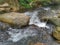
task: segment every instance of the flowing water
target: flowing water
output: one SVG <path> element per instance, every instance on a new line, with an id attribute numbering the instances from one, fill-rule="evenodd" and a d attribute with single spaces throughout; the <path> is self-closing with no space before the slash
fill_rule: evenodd
<path id="1" fill-rule="evenodd" d="M 55 43 L 53 42 L 53 38 L 50 35 L 52 33 L 53 30 L 53 27 L 54 27 L 52 24 L 47 24 L 47 22 L 41 22 L 41 20 L 39 19 L 38 14 L 39 14 L 40 9 L 37 10 L 34 10 L 34 11 L 28 11 L 28 12 L 25 12 L 26 15 L 30 16 L 29 26 L 25 27 L 21 29 L 16 29 L 15 28 L 13 29 L 13 28 L 9 27 L 6 32 L 7 34 L 9 34 L 9 37 L 8 36 L 6 40 L 4 38 L 6 38 L 4 37 L 5 33 L 2 34 L 2 37 L 0 36 L 1 38 L 0 39 L 3 39 L 3 41 L 2 42 L 0 42 L 0 45 L 30 45 L 31 42 L 36 43 L 37 42 L 47 43 L 48 45 L 50 45 L 50 43 L 52 43 L 51 45 L 55 45 Z M 48 8 L 43 8 L 43 10 L 45 10 L 47 11 L 51 9 L 48 7 Z M 53 42 L 53 43 L 52 43 Z M 54 44 L 53 43 L 54 43 Z M 57 44 L 56 44 L 57 45 Z"/>

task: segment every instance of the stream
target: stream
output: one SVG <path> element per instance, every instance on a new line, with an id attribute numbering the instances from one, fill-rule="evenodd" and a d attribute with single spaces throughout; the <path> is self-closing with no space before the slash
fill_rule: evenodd
<path id="1" fill-rule="evenodd" d="M 48 7 L 46 8 L 37 9 L 33 11 L 28 11 L 23 14 L 25 14 L 29 16 L 30 16 L 29 26 L 23 27 L 25 28 L 18 29 L 10 27 L 7 26 L 8 29 L 6 29 L 5 33 L 1 31 L 0 32 L 1 32 L 0 37 L 0 41 L 1 39 L 0 44 L 1 45 L 31 45 L 31 43 L 35 43 L 39 42 L 43 43 L 47 43 L 47 45 L 60 45 L 60 44 L 58 44 L 56 43 L 51 35 L 54 28 L 54 25 L 53 25 L 49 23 L 47 24 L 48 23 L 40 20 L 38 15 L 39 13 L 39 11 L 40 13 L 42 9 L 47 11 L 48 13 L 50 11 L 50 7 Z M 0 23 L 2 25 L 4 25 L 4 23 Z M 50 12 L 49 14 L 51 14 Z M 55 14 L 54 12 L 53 14 Z"/>

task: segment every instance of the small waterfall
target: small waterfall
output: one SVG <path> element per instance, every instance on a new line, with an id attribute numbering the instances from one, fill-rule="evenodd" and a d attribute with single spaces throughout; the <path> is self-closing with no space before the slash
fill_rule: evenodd
<path id="1" fill-rule="evenodd" d="M 37 31 L 35 31 L 27 29 L 23 31 L 23 29 L 14 29 L 10 28 L 9 31 L 7 31 L 10 36 L 12 36 L 7 40 L 10 40 L 14 42 L 16 42 L 20 40 L 29 36 L 33 36 L 37 35 Z M 35 11 L 29 12 L 25 12 L 26 15 L 30 16 L 30 20 L 29 25 L 35 25 L 39 27 L 48 28 L 50 27 L 46 25 L 48 23 L 44 22 L 41 22 L 38 16 L 38 11 L 36 9 Z M 50 8 L 45 8 L 43 9 L 48 10 Z"/>
<path id="2" fill-rule="evenodd" d="M 44 27 L 48 28 L 48 25 L 47 27 L 46 22 L 41 22 L 38 16 L 38 11 L 33 11 L 35 12 L 25 12 L 26 15 L 30 16 L 30 20 L 29 25 L 33 25 L 32 24 L 37 26 L 40 27 Z M 46 10 L 47 10 L 47 9 L 46 8 Z"/>

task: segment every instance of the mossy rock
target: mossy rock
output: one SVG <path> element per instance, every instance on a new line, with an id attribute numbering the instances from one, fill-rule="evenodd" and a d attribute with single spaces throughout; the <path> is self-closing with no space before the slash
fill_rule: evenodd
<path id="1" fill-rule="evenodd" d="M 56 27 L 56 29 L 57 30 L 53 31 L 53 34 L 54 38 L 57 38 L 55 39 L 60 40 L 60 27 Z"/>
<path id="2" fill-rule="evenodd" d="M 57 26 L 60 26 L 60 18 L 53 18 L 49 19 L 50 22 Z"/>
<path id="3" fill-rule="evenodd" d="M 50 15 L 44 16 L 40 19 L 43 20 L 44 22 L 44 20 L 48 22 L 48 23 L 52 23 L 53 25 L 58 26 L 60 27 L 60 16 L 56 14 L 57 15 Z"/>

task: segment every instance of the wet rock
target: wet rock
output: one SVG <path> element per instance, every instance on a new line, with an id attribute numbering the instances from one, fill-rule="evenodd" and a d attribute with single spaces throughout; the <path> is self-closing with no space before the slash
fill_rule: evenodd
<path id="1" fill-rule="evenodd" d="M 31 45 L 32 43 L 35 44 L 38 42 L 45 43 L 52 43 L 50 42 L 51 40 L 51 39 L 48 33 L 46 33 L 46 31 L 42 28 L 41 28 L 34 26 L 30 26 L 26 27 L 22 29 L 10 29 L 7 31 L 8 33 L 11 37 L 9 38 L 9 42 L 10 41 L 14 42 L 15 45 L 20 45 L 18 44 L 25 45 Z"/>
<path id="2" fill-rule="evenodd" d="M 50 23 L 51 23 L 56 26 L 60 26 L 60 18 L 56 16 L 57 17 L 50 17 L 52 18 L 46 17 L 45 17 L 41 20 L 44 20 Z"/>
<path id="3" fill-rule="evenodd" d="M 46 33 L 49 33 L 47 34 L 52 35 L 52 33 L 55 29 L 55 26 L 53 24 L 49 23 L 47 25 L 47 29 L 46 27 L 42 29 L 44 29 L 45 32 L 46 30 Z"/>
<path id="4" fill-rule="evenodd" d="M 0 15 L 0 21 L 13 25 L 15 25 L 24 26 L 28 24 L 30 18 L 29 17 L 29 16 L 24 15 L 26 14 L 12 12 L 11 13 L 7 13 Z"/>
<path id="5" fill-rule="evenodd" d="M 6 42 L 7 41 L 9 37 L 8 33 L 0 31 L 0 42 Z"/>
<path id="6" fill-rule="evenodd" d="M 56 29 L 53 33 L 53 36 L 58 40 L 60 40 L 60 27 L 56 27 Z"/>
<path id="7" fill-rule="evenodd" d="M 11 27 L 7 24 L 2 22 L 0 22 L 0 29 L 1 31 L 5 31 L 9 29 Z"/>
<path id="8" fill-rule="evenodd" d="M 47 19 L 55 16 L 54 15 L 54 14 L 49 7 L 45 8 L 41 8 L 41 9 L 38 13 L 39 20 L 40 19 L 42 19 L 47 18 Z"/>
<path id="9" fill-rule="evenodd" d="M 2 43 L 2 45 L 6 45 L 4 44 L 9 45 L 39 45 L 37 44 L 41 45 L 39 44 L 43 45 L 41 44 L 46 45 L 46 44 L 48 45 L 52 44 L 51 45 L 55 44 L 53 42 L 52 36 L 51 38 L 50 35 L 45 31 L 48 31 L 44 28 L 40 28 L 36 26 L 31 25 L 31 26 L 24 27 L 23 29 L 14 29 L 10 28 L 6 31 L 8 34 L 9 35 L 8 40 L 6 38 L 5 43 Z M 6 33 L 3 33 L 4 37 L 5 35 L 4 34 Z M 0 35 L 0 37 L 1 37 L 1 36 Z M 6 35 L 6 37 L 7 37 L 7 36 Z M 6 40 L 7 40 L 7 41 L 6 42 Z M 1 44 L 1 43 L 0 42 L 0 44 Z"/>
<path id="10" fill-rule="evenodd" d="M 54 24 L 56 26 L 60 26 L 60 14 L 57 14 L 60 12 L 57 10 L 44 10 L 46 11 L 41 11 L 43 12 L 39 14 L 43 16 L 40 16 L 38 17 L 42 20 L 40 21 L 44 21 Z"/>
<path id="11" fill-rule="evenodd" d="M 41 22 L 37 15 L 38 15 L 38 11 L 34 11 L 32 12 L 25 12 L 25 14 L 30 16 L 29 26 L 30 25 L 35 25 L 39 27 L 47 27 L 46 24 L 46 22 Z"/>

